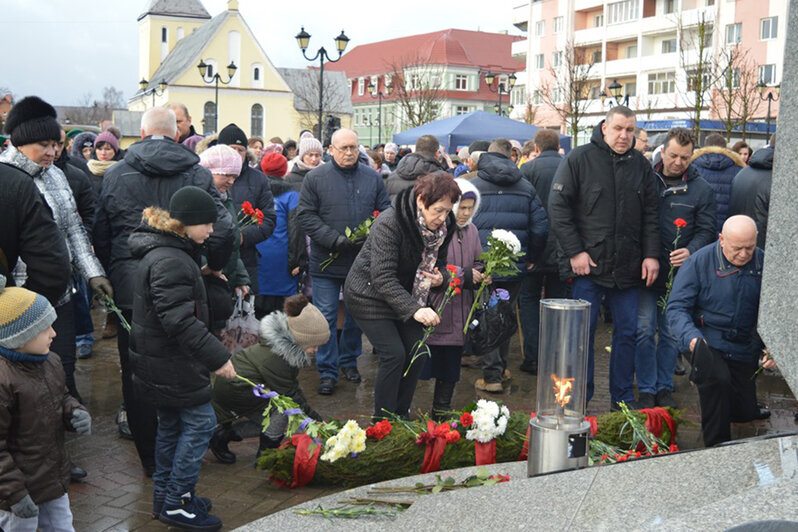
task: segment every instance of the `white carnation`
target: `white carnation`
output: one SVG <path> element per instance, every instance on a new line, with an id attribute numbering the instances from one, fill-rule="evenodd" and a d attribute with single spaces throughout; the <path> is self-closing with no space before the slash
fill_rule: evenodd
<path id="1" fill-rule="evenodd" d="M 521 244 L 519 240 L 514 233 L 506 230 L 500 229 L 494 229 L 491 234 L 491 236 L 504 243 L 507 247 L 512 253 L 516 254 L 521 252 Z"/>

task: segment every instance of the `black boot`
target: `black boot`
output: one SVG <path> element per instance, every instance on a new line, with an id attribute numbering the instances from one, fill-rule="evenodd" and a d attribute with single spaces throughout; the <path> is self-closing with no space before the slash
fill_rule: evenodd
<path id="1" fill-rule="evenodd" d="M 257 453 L 258 456 L 260 456 L 261 452 L 267 449 L 275 449 L 281 444 L 282 438 L 276 440 L 268 437 L 268 436 L 261 434 L 260 436 L 259 447 Z"/>
<path id="2" fill-rule="evenodd" d="M 209 447 L 211 451 L 220 463 L 227 464 L 232 464 L 236 462 L 236 455 L 228 449 L 228 444 L 231 440 L 231 433 L 232 431 L 231 424 L 227 423 L 219 426 L 215 431 L 210 441 Z"/>
<path id="3" fill-rule="evenodd" d="M 435 421 L 440 422 L 445 420 L 450 415 L 451 407 L 451 401 L 456 383 L 443 381 L 436 379 L 433 398 L 432 411 L 432 416 Z"/>

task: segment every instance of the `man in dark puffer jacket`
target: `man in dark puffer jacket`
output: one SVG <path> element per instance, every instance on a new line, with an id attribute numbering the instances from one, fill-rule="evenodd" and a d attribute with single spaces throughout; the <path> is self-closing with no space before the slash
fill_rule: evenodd
<path id="1" fill-rule="evenodd" d="M 431 135 L 424 135 L 417 140 L 415 151 L 405 157 L 399 162 L 395 171 L 386 179 L 385 184 L 392 203 L 398 193 L 405 188 L 413 187 L 418 177 L 432 173 L 436 171 L 447 169 L 438 160 L 439 148 L 440 144 L 437 138 Z"/>
<path id="2" fill-rule="evenodd" d="M 757 248 L 765 249 L 770 197 L 772 182 L 772 173 L 775 148 L 775 132 L 771 139 L 771 144 L 755 152 L 749 161 L 749 166 L 740 171 L 733 180 L 729 204 L 729 216 L 743 214 L 752 218 L 757 226 Z"/>
<path id="3" fill-rule="evenodd" d="M 512 146 L 507 139 L 495 139 L 488 148 L 488 152 L 481 155 L 477 165 L 477 177 L 471 181 L 481 195 L 480 209 L 473 222 L 478 228 L 483 249 L 488 249 L 488 237 L 493 229 L 502 229 L 510 231 L 519 239 L 523 255 L 518 266 L 522 273 L 509 278 L 495 279 L 497 288 L 503 288 L 509 292 L 511 305 L 515 306 L 523 278 L 538 260 L 545 247 L 549 229 L 548 218 L 533 186 L 522 175 L 511 159 Z M 493 392 L 502 392 L 501 382 L 510 376 L 506 368 L 509 349 L 509 340 L 496 349 L 485 355 L 483 373 L 484 377 L 476 382 L 477 389 Z"/>
<path id="4" fill-rule="evenodd" d="M 692 158 L 691 166 L 697 168 L 704 179 L 708 182 L 715 192 L 717 227 L 716 232 L 720 233 L 723 225 L 728 215 L 729 204 L 733 181 L 736 175 L 744 168 L 745 164 L 740 156 L 731 150 L 727 149 L 724 137 L 717 133 L 712 133 L 706 138 L 704 147 L 695 151 Z"/>
<path id="5" fill-rule="evenodd" d="M 594 131 L 590 143 L 574 149 L 560 166 L 555 176 L 549 200 L 549 214 L 553 232 L 564 255 L 561 267 L 561 276 L 574 278 L 572 298 L 588 300 L 591 304 L 587 399 L 593 396 L 594 335 L 602 296 L 608 300 L 614 325 L 610 371 L 611 408 L 621 401 L 633 402 L 634 356 L 639 291 L 642 279 L 651 287 L 659 273 L 660 244 L 656 182 L 651 166 L 641 153 L 634 148 L 635 113 L 625 106 L 614 106 Z"/>

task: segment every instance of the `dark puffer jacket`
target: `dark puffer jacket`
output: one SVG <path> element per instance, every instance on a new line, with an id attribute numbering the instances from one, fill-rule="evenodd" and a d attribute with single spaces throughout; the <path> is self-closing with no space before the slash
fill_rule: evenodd
<path id="1" fill-rule="evenodd" d="M 199 262 L 201 248 L 186 237 L 173 232 L 180 230 L 181 224 L 170 218 L 167 212 L 159 209 L 151 209 L 147 219 L 130 237 L 130 248 L 133 255 L 139 261 L 134 280 L 133 316 L 130 343 L 130 356 L 134 385 L 141 396 L 157 406 L 175 408 L 193 407 L 209 402 L 212 396 L 210 373 L 225 365 L 231 354 L 208 330 L 209 318 L 206 290 L 201 276 Z"/>
<path id="2" fill-rule="evenodd" d="M 483 249 L 487 249 L 488 237 L 493 229 L 502 229 L 511 231 L 520 241 L 523 254 L 518 265 L 521 272 L 525 271 L 524 264 L 528 262 L 537 262 L 545 247 L 549 230 L 549 225 L 546 213 L 541 204 L 535 189 L 522 175 L 510 158 L 498 153 L 489 152 L 481 155 L 478 162 L 477 177 L 471 181 L 481 194 L 481 205 L 472 222 L 478 227 Z"/>
<path id="3" fill-rule="evenodd" d="M 414 152 L 404 157 L 398 164 L 396 168 L 385 181 L 386 188 L 392 201 L 400 191 L 406 188 L 414 186 L 417 178 L 421 176 L 441 170 L 445 170 L 445 167 L 438 162 L 435 157 L 424 153 Z"/>
<path id="4" fill-rule="evenodd" d="M 79 214 L 87 231 L 90 238 L 92 237 L 92 233 L 97 205 L 97 197 L 95 189 L 89 177 L 78 167 L 72 164 L 72 160 L 66 152 L 66 150 L 62 150 L 61 156 L 54 163 L 65 175 L 75 198 Z"/>
<path id="5" fill-rule="evenodd" d="M 548 215 L 548 202 L 553 181 L 557 170 L 564 158 L 555 150 L 544 150 L 536 158 L 524 164 L 520 168 L 521 174 L 533 185 L 543 207 Z M 556 240 L 550 230 L 543 253 L 535 264 L 533 272 L 550 273 L 556 273 L 558 269 L 556 257 Z"/>
<path id="6" fill-rule="evenodd" d="M 740 171 L 734 179 L 731 191 L 728 216 L 743 214 L 753 218 L 756 223 L 758 231 L 757 240 L 757 246 L 763 249 L 765 248 L 771 188 L 772 184 L 772 174 L 774 151 L 773 147 L 768 146 L 755 152 L 749 161 L 749 166 Z"/>
<path id="7" fill-rule="evenodd" d="M 574 148 L 558 168 L 549 198 L 549 213 L 552 230 L 563 253 L 560 268 L 561 278 L 573 277 L 569 259 L 586 250 L 597 267 L 592 267 L 588 278 L 602 286 L 622 289 L 640 286 L 643 258 L 660 258 L 660 244 L 656 180 L 651 166 L 641 153 L 631 147 L 625 154 L 616 154 L 604 141 L 602 130 L 603 120 L 594 130 L 590 143 Z"/>
<path id="8" fill-rule="evenodd" d="M 370 235 L 354 262 L 345 283 L 344 296 L 347 308 L 352 316 L 358 319 L 386 319 L 404 321 L 409 320 L 421 306 L 412 296 L 413 286 L 424 248 L 417 220 L 417 207 L 412 188 L 406 188 L 397 195 L 395 207 L 380 214 L 371 228 Z M 455 216 L 450 213 L 446 221 L 447 235 L 439 250 L 436 265 L 444 275 L 444 286 L 448 281 L 445 271 L 449 244 L 456 230 Z"/>
<path id="9" fill-rule="evenodd" d="M 13 362 L 0 355 L 0 509 L 7 511 L 26 495 L 30 495 L 34 502 L 39 504 L 59 498 L 67 492 L 70 481 L 70 461 L 65 448 L 65 430 L 73 431 L 70 420 L 74 410 L 84 408 L 67 392 L 64 373 L 59 357 L 51 352 L 44 362 Z"/>
<path id="10" fill-rule="evenodd" d="M 258 258 L 256 246 L 270 237 L 274 230 L 276 223 L 276 217 L 274 209 L 274 200 L 266 175 L 256 169 L 250 167 L 245 160 L 240 174 L 228 192 L 237 212 L 241 211 L 241 206 L 244 201 L 250 201 L 254 208 L 261 209 L 264 214 L 262 225 L 254 224 L 242 228 L 243 240 L 240 249 L 240 257 L 248 272 L 253 293 L 257 294 L 259 289 L 257 272 Z"/>
<path id="11" fill-rule="evenodd" d="M 738 173 L 745 165 L 741 157 L 736 153 L 728 149 L 714 146 L 708 146 L 695 151 L 692 157 L 691 166 L 695 166 L 713 189 L 715 194 L 716 204 L 717 232 L 722 231 L 722 226 L 728 216 L 729 204 L 733 180 Z"/>
<path id="12" fill-rule="evenodd" d="M 353 230 L 362 222 L 371 216 L 375 210 L 382 211 L 390 207 L 390 201 L 381 177 L 374 170 L 365 165 L 360 164 L 347 168 L 340 167 L 335 161 L 331 161 L 311 170 L 305 177 L 300 195 L 297 215 L 300 226 L 311 239 L 311 251 L 309 273 L 314 276 L 344 280 L 357 254 L 357 250 L 342 253 L 329 267 L 322 271 L 320 264 L 328 258 L 331 252 L 335 252 L 334 245 L 338 237 L 344 234 L 347 227 Z"/>
<path id="13" fill-rule="evenodd" d="M 221 271 L 227 263 L 233 248 L 233 222 L 214 185 L 211 173 L 199 165 L 199 157 L 185 147 L 161 136 L 150 136 L 132 145 L 127 151 L 124 160 L 117 163 L 107 171 L 103 179 L 103 187 L 98 206 L 94 232 L 94 244 L 96 254 L 108 272 L 115 291 L 115 301 L 119 307 L 130 310 L 133 306 L 133 280 L 137 262 L 130 249 L 128 240 L 131 234 L 140 225 L 143 209 L 151 205 L 167 209 L 172 195 L 182 187 L 192 185 L 203 189 L 215 199 L 219 216 L 212 235 L 206 243 L 208 264 L 211 269 Z"/>
<path id="14" fill-rule="evenodd" d="M 12 285 L 13 277 L 9 275 L 21 257 L 27 267 L 27 279 L 24 287 L 32 291 L 42 294 L 54 305 L 67 290 L 71 277 L 70 258 L 65 239 L 55 222 L 51 211 L 30 176 L 17 168 L 0 162 L 0 221 L 0 271 Z"/>

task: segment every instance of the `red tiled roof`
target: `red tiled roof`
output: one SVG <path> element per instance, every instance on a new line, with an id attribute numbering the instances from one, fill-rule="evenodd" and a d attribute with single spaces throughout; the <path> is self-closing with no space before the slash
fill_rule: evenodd
<path id="1" fill-rule="evenodd" d="M 345 53 L 339 62 L 325 64 L 326 69 L 345 72 L 348 78 L 387 73 L 391 70 L 391 64 L 411 60 L 434 65 L 457 65 L 477 67 L 503 72 L 520 71 L 525 68 L 524 62 L 513 59 L 511 52 L 512 42 L 525 39 L 520 36 L 455 29 L 448 29 L 436 32 L 405 37 L 357 46 L 350 51 Z"/>

